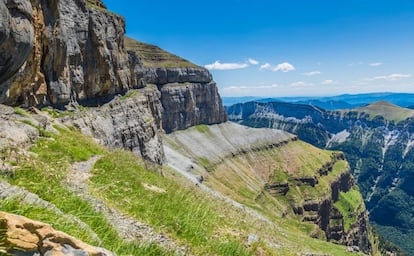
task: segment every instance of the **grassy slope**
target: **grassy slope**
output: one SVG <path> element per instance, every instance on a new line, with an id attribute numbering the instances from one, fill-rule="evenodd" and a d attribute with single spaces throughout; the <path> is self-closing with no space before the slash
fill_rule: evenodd
<path id="1" fill-rule="evenodd" d="M 172 67 L 176 67 L 180 68 L 181 67 L 185 68 L 186 67 L 197 68 L 198 66 L 182 58 L 168 52 L 156 46 L 140 42 L 128 37 L 125 37 L 125 45 L 127 49 L 136 53 L 138 57 L 142 60 L 144 66 L 151 67 L 163 67 L 167 68 Z"/>
<path id="2" fill-rule="evenodd" d="M 76 131 L 60 129 L 60 135 L 46 134 L 50 137 L 41 138 L 31 149 L 37 156 L 29 158 L 22 158 L 14 176 L 10 178 L 2 178 L 13 184 L 18 185 L 38 195 L 43 199 L 54 204 L 66 214 L 61 216 L 48 210 L 20 203 L 18 199 L 0 201 L 0 206 L 2 210 L 27 216 L 34 219 L 50 223 L 55 227 L 89 243 L 101 246 L 114 251 L 119 255 L 169 255 L 172 254 L 155 245 L 140 245 L 123 241 L 101 213 L 97 213 L 90 204 L 69 191 L 63 184 L 68 169 L 71 163 L 86 160 L 97 154 L 103 156 L 95 165 L 92 172 L 94 176 L 90 179 L 91 192 L 122 212 L 152 225 L 159 231 L 167 234 L 179 243 L 190 246 L 195 255 L 250 255 L 262 251 L 270 255 L 294 255 L 301 251 L 327 252 L 336 255 L 347 255 L 344 247 L 310 238 L 307 233 L 313 228 L 292 218 L 282 218 L 274 214 L 275 225 L 270 225 L 251 216 L 240 209 L 232 207 L 227 203 L 211 197 L 169 170 L 164 168 L 162 175 L 157 171 L 146 168 L 144 163 L 131 153 L 123 151 L 110 151 L 94 143 L 89 137 L 80 136 Z M 101 245 L 67 216 L 76 216 L 91 227 L 101 240 Z M 264 200 L 269 207 L 263 211 L 274 211 L 276 207 L 286 207 L 272 197 Z M 158 193 L 144 188 L 144 183 L 156 186 L 167 191 L 167 193 Z M 250 234 L 259 237 L 260 241 L 250 246 L 246 246 L 247 238 Z M 242 191 L 238 191 L 241 195 L 245 197 Z M 247 195 L 252 195 L 246 190 Z"/>
<path id="3" fill-rule="evenodd" d="M 185 149 L 181 139 L 187 136 L 176 136 L 182 138 L 174 141 L 174 136 L 169 136 L 167 139 L 170 146 L 180 151 L 186 151 L 185 155 L 191 156 L 208 171 L 204 176 L 206 185 L 234 200 L 256 210 L 270 219 L 278 226 L 285 239 L 279 237 L 275 238 L 279 244 L 284 244 L 297 251 L 307 251 L 328 252 L 334 255 L 342 255 L 344 251 L 336 250 L 328 243 L 324 244 L 314 243 L 318 240 L 308 238 L 312 234 L 322 234 L 315 224 L 301 222 L 299 217 L 293 213 L 291 205 L 301 205 L 306 199 L 319 200 L 323 198 L 330 198 L 331 194 L 330 184 L 343 172 L 348 170 L 348 164 L 344 161 L 337 161 L 332 170 L 328 175 L 319 178 L 319 182 L 315 187 L 307 186 L 296 186 L 295 178 L 318 176 L 317 170 L 324 164 L 331 161 L 332 151 L 321 150 L 301 141 L 296 141 L 271 149 L 247 152 L 219 161 L 214 165 L 210 160 L 194 156 L 196 149 Z M 271 196 L 264 188 L 265 182 L 288 182 L 291 188 L 286 196 Z M 212 137 L 216 136 L 208 126 L 191 128 L 198 131 L 202 136 Z M 350 225 L 356 220 L 344 214 L 346 223 Z M 291 243 L 299 239 L 302 243 Z M 341 196 L 341 204 L 346 204 Z M 358 201 L 363 205 L 363 200 Z"/>
<path id="4" fill-rule="evenodd" d="M 385 101 L 378 101 L 367 106 L 353 109 L 354 110 L 358 112 L 363 113 L 369 114 L 371 120 L 378 116 L 383 116 L 385 120 L 390 121 L 399 122 L 407 119 L 414 116 L 414 110 L 409 109 L 400 107 L 392 104 Z"/>
<path id="5" fill-rule="evenodd" d="M 319 182 L 315 187 L 307 186 L 296 186 L 292 178 L 308 177 L 319 176 L 316 172 L 325 163 L 330 161 L 332 152 L 319 149 L 301 141 L 295 141 L 280 147 L 260 152 L 253 152 L 246 155 L 240 155 L 234 158 L 227 160 L 215 167 L 207 183 L 212 187 L 220 192 L 269 216 L 276 220 L 287 212 L 291 212 L 290 204 L 301 205 L 306 200 L 317 200 L 323 198 L 328 198 L 331 194 L 330 183 L 336 179 L 340 173 L 346 171 L 348 167 L 346 161 L 340 161 L 336 163 L 332 171 L 326 176 L 319 178 Z M 268 182 L 289 182 L 291 188 L 286 196 L 277 196 L 277 200 L 264 191 L 263 185 Z"/>

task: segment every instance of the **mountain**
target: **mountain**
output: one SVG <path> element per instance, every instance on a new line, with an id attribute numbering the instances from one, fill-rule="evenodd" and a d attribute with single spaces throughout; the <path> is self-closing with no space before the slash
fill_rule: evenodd
<path id="1" fill-rule="evenodd" d="M 249 97 L 251 96 L 243 97 L 224 97 L 224 105 L 227 106 L 233 105 L 239 103 L 246 103 L 250 101 L 263 102 L 265 103 L 270 102 L 285 102 L 297 104 L 304 104 L 313 105 L 328 110 L 349 109 L 359 107 L 383 100 L 401 107 L 405 107 L 410 108 L 414 103 L 414 94 L 410 93 L 391 93 L 386 92 L 382 93 L 350 94 L 336 95 L 338 96 L 314 97 L 283 97 L 271 98 Z"/>
<path id="2" fill-rule="evenodd" d="M 101 0 L 63 0 L 57 1 L 11 0 L 0 2 L 0 54 L 0 209 L 0 252 L 7 255 L 20 254 L 46 255 L 58 250 L 61 255 L 86 254 L 103 255 L 342 255 L 390 253 L 397 250 L 377 238 L 369 223 L 365 204 L 341 152 L 319 149 L 299 140 L 295 135 L 271 129 L 255 129 L 229 123 L 216 85 L 209 71 L 158 47 L 125 37 L 125 19 L 107 10 Z M 15 214 L 26 216 L 18 224 Z M 14 232 L 16 225 L 21 233 Z"/>
<path id="3" fill-rule="evenodd" d="M 414 111 L 410 109 L 405 109 L 384 101 L 379 101 L 366 106 L 348 110 L 329 111 L 309 105 L 305 105 L 275 102 L 271 103 L 259 103 L 255 102 L 233 105 L 227 109 L 229 119 L 252 127 L 267 127 L 285 130 L 297 135 L 301 139 L 322 148 L 334 150 L 340 150 L 344 152 L 363 196 L 369 212 L 370 219 L 381 235 L 401 247 L 410 255 L 414 255 L 414 245 L 410 238 L 414 230 L 414 223 L 411 217 L 414 209 L 410 203 L 413 199 L 412 182 L 412 171 L 414 150 L 412 141 L 414 137 Z"/>
<path id="4" fill-rule="evenodd" d="M 328 110 L 347 109 L 353 108 L 359 106 L 358 104 L 351 104 L 347 102 L 343 101 L 328 100 L 324 101 L 320 100 L 308 100 L 306 101 L 298 101 L 294 103 L 299 104 L 303 104 L 312 105 Z"/>

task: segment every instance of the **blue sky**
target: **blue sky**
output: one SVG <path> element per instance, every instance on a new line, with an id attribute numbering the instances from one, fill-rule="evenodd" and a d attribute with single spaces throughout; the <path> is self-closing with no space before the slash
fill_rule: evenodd
<path id="1" fill-rule="evenodd" d="M 324 1 L 320 0 L 308 1 L 303 0 L 279 1 L 224 0 L 196 1 L 191 0 L 168 1 L 104 0 L 109 9 L 125 17 L 127 22 L 127 34 L 137 40 L 158 45 L 162 48 L 210 69 L 218 86 L 222 96 L 318 96 L 335 95 L 345 93 L 358 93 L 386 91 L 401 92 L 414 92 L 414 0 L 338 0 Z"/>

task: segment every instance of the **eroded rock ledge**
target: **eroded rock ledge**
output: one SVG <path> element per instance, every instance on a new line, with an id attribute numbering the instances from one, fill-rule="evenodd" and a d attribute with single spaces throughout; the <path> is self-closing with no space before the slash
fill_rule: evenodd
<path id="1" fill-rule="evenodd" d="M 0 231 L 2 246 L 0 249 L 0 253 L 4 253 L 7 255 L 62 255 L 60 256 L 69 255 L 111 256 L 116 255 L 104 249 L 89 245 L 65 233 L 55 230 L 48 224 L 31 220 L 22 216 L 10 214 L 4 212 L 0 212 Z"/>

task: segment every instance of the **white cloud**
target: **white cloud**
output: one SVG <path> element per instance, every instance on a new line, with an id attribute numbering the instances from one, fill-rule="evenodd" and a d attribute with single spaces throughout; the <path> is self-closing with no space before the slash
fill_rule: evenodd
<path id="1" fill-rule="evenodd" d="M 320 74 L 322 73 L 319 71 L 309 71 L 311 72 L 302 73 L 302 75 L 309 76 L 321 75 Z"/>
<path id="2" fill-rule="evenodd" d="M 384 63 L 380 62 L 375 62 L 373 63 L 369 63 L 369 66 L 374 67 L 382 66 Z"/>
<path id="3" fill-rule="evenodd" d="M 315 85 L 312 83 L 308 83 L 303 81 L 299 81 L 297 82 L 291 83 L 291 86 L 294 87 L 306 87 Z"/>
<path id="4" fill-rule="evenodd" d="M 382 76 L 378 76 L 371 78 L 366 78 L 365 81 L 376 81 L 380 80 L 393 81 L 400 80 L 402 79 L 411 77 L 411 75 L 409 74 L 389 74 L 391 75 Z"/>
<path id="5" fill-rule="evenodd" d="M 260 66 L 260 70 L 271 69 L 271 65 L 268 63 L 266 63 Z"/>
<path id="6" fill-rule="evenodd" d="M 292 64 L 285 62 L 280 64 L 279 64 L 275 66 L 272 70 L 275 71 L 288 72 L 296 70 L 296 69 Z"/>
<path id="7" fill-rule="evenodd" d="M 337 83 L 333 80 L 328 80 L 330 79 L 326 80 L 325 80 L 320 83 L 323 85 L 330 85 L 335 84 Z"/>
<path id="8" fill-rule="evenodd" d="M 205 65 L 205 69 L 206 68 L 210 70 L 228 70 L 243 69 L 249 67 L 249 64 L 245 63 L 222 63 L 218 60 L 211 64 Z"/>
<path id="9" fill-rule="evenodd" d="M 286 62 L 279 64 L 275 66 L 270 65 L 272 64 L 266 63 L 260 66 L 260 70 L 269 70 L 274 71 L 288 72 L 296 70 L 296 69 L 292 64 Z"/>
<path id="10" fill-rule="evenodd" d="M 250 58 L 249 57 L 248 62 L 252 65 L 258 65 L 259 63 L 260 62 L 254 59 Z"/>

